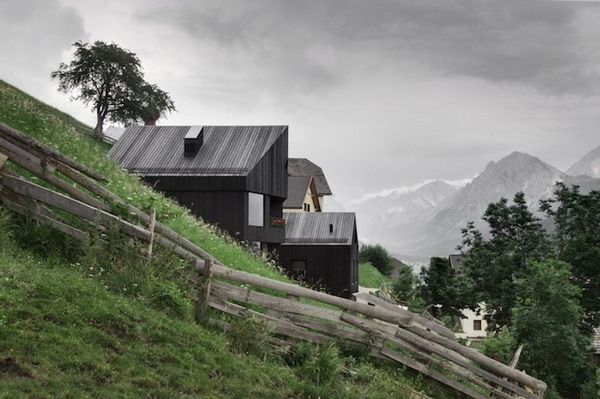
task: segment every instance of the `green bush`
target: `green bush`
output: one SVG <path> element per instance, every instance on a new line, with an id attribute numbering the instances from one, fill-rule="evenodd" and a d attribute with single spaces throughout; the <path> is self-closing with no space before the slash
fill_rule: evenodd
<path id="1" fill-rule="evenodd" d="M 229 325 L 226 333 L 229 339 L 229 344 L 232 350 L 237 353 L 249 354 L 261 357 L 269 350 L 268 342 L 269 334 L 269 328 L 263 321 L 252 318 L 247 319 L 235 318 L 228 319 Z"/>
<path id="2" fill-rule="evenodd" d="M 507 365 L 511 360 L 516 349 L 516 344 L 508 328 L 502 328 L 497 334 L 488 336 L 482 343 L 482 352 L 487 356 Z"/>
<path id="3" fill-rule="evenodd" d="M 150 303 L 157 309 L 174 316 L 181 318 L 187 318 L 191 316 L 193 309 L 193 305 L 189 299 L 180 289 L 175 283 L 167 281 L 158 281 L 153 284 L 150 290 Z"/>
<path id="4" fill-rule="evenodd" d="M 339 350 L 334 344 L 330 344 L 321 346 L 305 342 L 302 342 L 295 346 L 289 359 L 289 364 L 295 368 L 298 376 L 317 386 L 327 385 L 336 379 L 340 374 L 342 366 L 342 361 Z"/>
<path id="5" fill-rule="evenodd" d="M 359 263 L 365 263 L 369 262 L 383 274 L 389 276 L 393 269 L 393 260 L 391 256 L 386 249 L 379 245 L 363 245 L 360 250 L 359 255 Z"/>

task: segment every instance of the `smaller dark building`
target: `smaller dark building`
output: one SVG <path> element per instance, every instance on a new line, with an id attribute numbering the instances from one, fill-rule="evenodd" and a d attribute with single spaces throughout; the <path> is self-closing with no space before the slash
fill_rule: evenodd
<path id="1" fill-rule="evenodd" d="M 358 242 L 355 213 L 284 213 L 286 224 L 285 240 L 278 250 L 280 264 L 295 276 L 304 278 L 311 283 L 323 285 L 331 294 L 349 298 L 351 294 L 358 291 Z"/>

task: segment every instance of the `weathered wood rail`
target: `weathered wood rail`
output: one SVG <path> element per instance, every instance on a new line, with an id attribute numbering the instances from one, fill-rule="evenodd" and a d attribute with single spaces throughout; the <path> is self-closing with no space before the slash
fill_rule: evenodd
<path id="1" fill-rule="evenodd" d="M 229 268 L 193 243 L 158 221 L 155 214 L 145 213 L 109 191 L 101 184 L 107 180 L 96 172 L 39 143 L 20 132 L 0 123 L 0 202 L 2 207 L 32 218 L 82 242 L 89 242 L 92 230 L 117 225 L 123 235 L 145 242 L 147 246 L 146 257 L 151 258 L 154 245 L 158 245 L 191 262 L 190 273 L 197 285 L 196 296 L 197 300 L 196 317 L 204 320 L 211 315 L 205 311 L 209 308 L 235 317 L 258 319 L 267 324 L 274 335 L 272 342 L 278 345 L 292 345 L 300 339 L 320 344 L 341 340 L 345 345 L 368 349 L 372 356 L 398 362 L 472 398 L 542 398 L 546 389 L 545 383 L 510 366 L 501 363 L 457 342 L 452 332 L 435 319 L 407 311 L 387 302 L 374 300 L 372 306 L 337 297 L 296 285 L 266 278 Z M 31 182 L 18 173 L 20 168 L 46 182 L 53 190 Z M 72 226 L 60 213 L 66 213 L 87 222 Z M 114 206 L 126 209 L 130 216 L 125 220 L 112 211 Z M 220 320 L 208 319 L 214 324 L 227 324 Z M 7 169 L 8 161 L 19 168 Z"/>

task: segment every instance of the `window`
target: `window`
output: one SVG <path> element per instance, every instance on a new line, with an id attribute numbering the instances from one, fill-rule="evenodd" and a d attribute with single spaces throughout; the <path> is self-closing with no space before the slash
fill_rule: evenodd
<path id="1" fill-rule="evenodd" d="M 310 212 L 310 204 L 306 203 L 304 203 L 304 211 L 306 212 Z"/>
<path id="2" fill-rule="evenodd" d="M 251 226 L 264 227 L 264 196 L 261 194 L 252 193 L 248 193 L 248 224 Z"/>
<path id="3" fill-rule="evenodd" d="M 481 331 L 482 329 L 482 321 L 480 320 L 474 320 L 473 323 L 473 330 L 476 331 Z"/>
<path id="4" fill-rule="evenodd" d="M 306 261 L 304 260 L 296 260 L 292 261 L 292 272 L 296 275 L 304 275 L 306 271 Z"/>

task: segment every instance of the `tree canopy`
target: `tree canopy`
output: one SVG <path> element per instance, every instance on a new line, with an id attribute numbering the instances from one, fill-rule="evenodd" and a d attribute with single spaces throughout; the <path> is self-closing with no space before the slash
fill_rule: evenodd
<path id="1" fill-rule="evenodd" d="M 524 344 L 519 367 L 544 380 L 564 397 L 582 397 L 580 392 L 585 382 L 593 377 L 588 361 L 589 338 L 584 335 L 580 328 L 583 317 L 583 310 L 579 303 L 581 295 L 581 289 L 571 282 L 571 272 L 569 264 L 554 260 L 549 260 L 542 262 L 531 262 L 527 273 L 516 280 L 516 298 L 512 314 L 511 332 L 515 343 Z"/>
<path id="2" fill-rule="evenodd" d="M 588 328 L 600 326 L 600 191 L 592 191 L 588 194 L 582 194 L 577 186 L 570 188 L 561 183 L 557 183 L 554 198 L 542 202 L 541 209 L 553 219 L 555 227 L 553 238 L 556 254 L 559 259 L 568 263 L 572 266 L 573 274 L 573 281 L 582 289 L 582 305 L 586 314 L 585 320 Z"/>
<path id="3" fill-rule="evenodd" d="M 469 302 L 462 298 L 465 289 L 462 287 L 465 281 L 452 267 L 448 258 L 432 257 L 429 266 L 422 269 L 420 274 L 422 282 L 421 289 L 421 296 L 431 310 L 431 314 L 436 317 L 445 316 L 461 316 L 461 310 L 468 306 Z"/>
<path id="4" fill-rule="evenodd" d="M 490 226 L 489 239 L 485 239 L 482 233 L 471 222 L 463 231 L 463 240 L 460 248 L 469 255 L 464 263 L 463 277 L 467 283 L 463 286 L 467 291 L 460 294 L 465 298 L 469 298 L 469 307 L 476 310 L 482 301 L 486 304 L 486 318 L 490 330 L 495 331 L 502 326 L 510 324 L 511 309 L 515 300 L 515 280 L 528 273 L 527 260 L 543 260 L 550 251 L 549 239 L 539 220 L 529 211 L 523 192 L 515 194 L 512 206 L 508 204 L 508 200 L 503 198 L 498 202 L 489 205 L 482 219 Z"/>
<path id="5" fill-rule="evenodd" d="M 92 105 L 97 120 L 94 132 L 96 136 L 102 136 L 104 122 L 108 120 L 118 123 L 125 123 L 144 119 L 150 114 L 156 119 L 164 113 L 174 111 L 174 104 L 167 93 L 163 91 L 156 86 L 145 81 L 141 63 L 136 54 L 113 43 L 108 43 L 97 41 L 91 44 L 79 41 L 73 44 L 75 50 L 73 59 L 69 64 L 61 63 L 56 71 L 52 72 L 51 77 L 58 80 L 60 92 L 72 93 L 72 99 L 81 100 L 87 105 Z"/>

